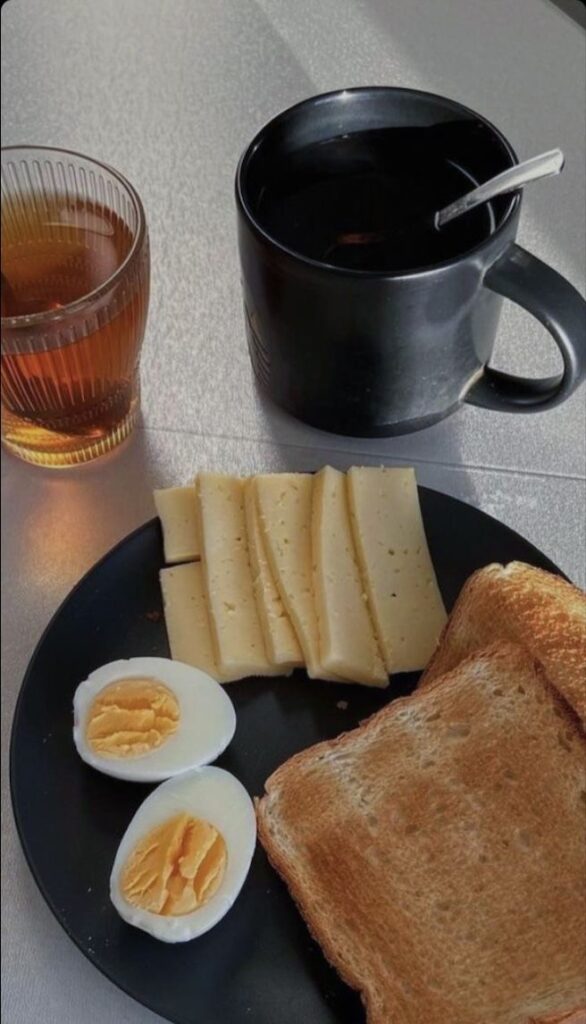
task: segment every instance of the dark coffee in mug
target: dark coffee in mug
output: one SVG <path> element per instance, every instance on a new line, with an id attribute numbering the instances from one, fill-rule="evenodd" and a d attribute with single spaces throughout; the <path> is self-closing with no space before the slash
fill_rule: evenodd
<path id="1" fill-rule="evenodd" d="M 407 89 L 373 87 L 344 90 L 311 98 L 279 114 L 258 133 L 241 158 L 236 177 L 239 246 L 247 339 L 256 377 L 265 394 L 284 409 L 312 426 L 350 436 L 386 436 L 420 429 L 445 418 L 465 402 L 501 411 L 540 411 L 565 400 L 586 376 L 586 304 L 574 287 L 515 242 L 521 206 L 521 192 L 504 195 L 436 231 L 430 216 L 438 209 L 518 162 L 510 143 L 493 125 L 475 112 L 447 98 Z M 518 302 L 547 326 L 560 351 L 564 370 L 555 377 L 539 380 L 506 374 L 489 366 L 503 297 Z"/>
<path id="2" fill-rule="evenodd" d="M 496 216 L 488 203 L 439 229 L 434 227 L 433 214 L 480 184 L 468 168 L 474 165 L 473 154 L 482 126 L 476 121 L 456 121 L 432 127 L 392 127 L 354 132 L 304 146 L 273 167 L 268 183 L 260 196 L 255 214 L 266 230 L 288 248 L 314 260 L 354 270 L 371 271 L 413 270 L 437 264 L 477 245 L 492 232 Z"/>

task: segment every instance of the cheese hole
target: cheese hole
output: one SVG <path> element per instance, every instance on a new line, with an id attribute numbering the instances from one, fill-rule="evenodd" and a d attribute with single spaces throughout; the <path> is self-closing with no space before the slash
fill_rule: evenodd
<path id="1" fill-rule="evenodd" d="M 190 913 L 207 903 L 219 888 L 225 873 L 227 854 L 225 841 L 217 829 L 208 822 L 183 813 L 167 820 L 152 830 L 138 842 L 128 858 L 122 872 L 121 883 L 122 894 L 128 903 L 159 915 L 168 916 L 179 916 Z"/>
<path id="2" fill-rule="evenodd" d="M 162 745 L 177 731 L 180 717 L 179 703 L 171 690 L 155 679 L 141 678 L 130 678 L 117 681 L 104 688 L 97 696 L 91 705 L 86 724 L 86 740 L 91 750 L 102 757 L 121 758 L 141 756 Z"/>

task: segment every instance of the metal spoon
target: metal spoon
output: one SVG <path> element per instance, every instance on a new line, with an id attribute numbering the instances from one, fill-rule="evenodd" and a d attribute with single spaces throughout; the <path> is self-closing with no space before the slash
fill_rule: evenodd
<path id="1" fill-rule="evenodd" d="M 491 200 L 497 196 L 517 189 L 532 181 L 559 173 L 564 165 L 564 155 L 560 149 L 555 149 L 524 161 L 510 168 L 474 189 L 436 213 L 433 218 L 434 227 L 438 228 L 485 202 Z"/>
<path id="2" fill-rule="evenodd" d="M 560 149 L 555 149 L 519 163 L 476 187 L 471 191 L 435 213 L 418 219 L 405 218 L 392 227 L 377 231 L 345 233 L 339 236 L 325 254 L 328 258 L 336 250 L 349 246 L 353 247 L 380 243 L 389 238 L 396 238 L 408 232 L 422 232 L 435 229 L 439 231 L 441 227 L 463 214 L 500 195 L 517 189 L 532 181 L 559 173 L 563 167 L 565 157 Z"/>

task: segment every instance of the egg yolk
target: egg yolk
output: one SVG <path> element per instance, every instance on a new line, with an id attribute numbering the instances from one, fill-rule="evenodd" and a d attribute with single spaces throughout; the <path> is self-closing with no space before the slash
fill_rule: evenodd
<path id="1" fill-rule="evenodd" d="M 171 818 L 155 828 L 139 841 L 127 860 L 121 876 L 121 888 L 124 898 L 131 904 L 156 914 L 177 916 L 187 914 L 204 905 L 214 894 L 222 882 L 227 862 L 226 844 L 222 836 L 214 826 L 203 820 L 182 813 Z"/>
<path id="2" fill-rule="evenodd" d="M 143 755 L 158 747 L 171 737 L 177 731 L 180 715 L 179 704 L 174 694 L 159 681 L 145 678 L 132 678 L 118 681 L 104 688 L 95 699 L 91 707 L 86 724 L 86 740 L 92 751 L 104 757 L 123 758 Z"/>

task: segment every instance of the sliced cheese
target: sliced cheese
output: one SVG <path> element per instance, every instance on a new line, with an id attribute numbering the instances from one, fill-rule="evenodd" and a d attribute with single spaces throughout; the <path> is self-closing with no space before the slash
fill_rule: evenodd
<path id="1" fill-rule="evenodd" d="M 258 614 L 260 620 L 268 656 L 273 663 L 288 671 L 304 665 L 303 654 L 288 614 L 284 607 L 269 564 L 259 520 L 258 511 L 251 480 L 245 483 L 245 514 L 251 570 Z"/>
<path id="2" fill-rule="evenodd" d="M 160 489 L 153 491 L 156 510 L 161 522 L 163 534 L 165 561 L 169 564 L 191 561 L 199 558 L 199 547 L 197 529 L 195 490 L 193 486 Z"/>
<path id="3" fill-rule="evenodd" d="M 352 467 L 348 472 L 347 480 L 352 526 L 357 554 L 380 647 L 388 672 L 413 671 L 423 669 L 435 647 L 446 620 L 446 614 L 429 552 L 420 509 L 414 469 Z"/>
<path id="4" fill-rule="evenodd" d="M 289 473 L 256 476 L 251 483 L 257 505 L 268 558 L 281 598 L 292 622 L 303 652 L 308 675 L 313 678 L 334 678 L 321 663 L 319 649 L 319 637 L 312 582 L 311 523 L 313 478 L 310 474 Z"/>
<path id="5" fill-rule="evenodd" d="M 244 506 L 244 482 L 237 478 L 203 471 L 198 475 L 196 486 L 198 521 L 204 584 L 215 654 L 222 675 L 243 676 L 279 674 L 280 670 L 268 660 L 254 594 L 248 548 Z"/>
<path id="6" fill-rule="evenodd" d="M 202 566 L 200 562 L 193 562 L 160 570 L 160 578 L 163 600 L 165 621 L 172 659 L 184 662 L 202 670 L 221 682 L 231 681 L 220 673 L 215 657 L 205 597 Z"/>
<path id="7" fill-rule="evenodd" d="M 388 686 L 388 675 L 384 666 L 367 604 L 367 600 L 356 558 L 348 505 L 346 479 L 344 474 L 330 467 L 325 467 L 315 477 L 313 489 L 312 524 L 313 579 L 319 634 L 320 660 L 326 670 L 348 680 L 381 687 Z"/>

